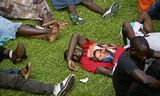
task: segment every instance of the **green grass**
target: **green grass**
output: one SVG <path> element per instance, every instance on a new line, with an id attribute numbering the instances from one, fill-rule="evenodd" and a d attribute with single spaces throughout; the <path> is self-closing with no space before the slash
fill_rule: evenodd
<path id="1" fill-rule="evenodd" d="M 29 78 L 35 80 L 37 80 L 48 83 L 49 82 L 54 84 L 55 83 L 59 82 L 65 78 L 68 74 L 73 73 L 76 75 L 76 81 L 75 85 L 71 91 L 69 92 L 68 96 L 115 96 L 111 78 L 109 78 L 106 76 L 95 74 L 94 75 L 83 70 L 79 65 L 79 63 L 76 63 L 78 67 L 78 71 L 77 72 L 73 72 L 69 70 L 67 66 L 67 62 L 63 59 L 63 54 L 67 47 L 71 36 L 75 32 L 85 37 L 93 40 L 99 43 L 115 43 L 123 46 L 122 40 L 119 34 L 120 29 L 124 21 L 128 20 L 130 21 L 134 21 L 137 17 L 138 15 L 137 2 L 136 0 L 118 0 L 119 4 L 120 4 L 120 8 L 119 12 L 110 18 L 109 18 L 105 20 L 98 14 L 92 12 L 87 9 L 83 6 L 77 6 L 77 8 L 78 14 L 86 20 L 86 23 L 83 25 L 72 25 L 71 21 L 69 19 L 68 14 L 66 10 L 62 11 L 54 11 L 50 1 L 48 0 L 49 5 L 53 13 L 53 18 L 57 19 L 63 22 L 67 22 L 69 23 L 69 27 L 65 30 L 61 30 L 59 33 L 58 38 L 55 43 L 50 43 L 46 41 L 21 37 L 19 37 L 15 40 L 9 42 L 4 46 L 9 48 L 10 49 L 14 49 L 17 43 L 22 41 L 25 45 L 27 50 L 28 58 L 17 65 L 13 65 L 9 60 L 4 60 L 4 61 L 0 63 L 2 69 L 17 68 L 21 68 L 30 61 L 32 64 L 32 71 Z M 36 96 L 36 94 L 28 93 L 23 91 L 19 91 L 8 89 L 0 89 L 0 95 L 7 96 Z M 112 3 L 116 1 L 117 0 L 93 0 L 100 6 L 105 9 L 106 7 L 111 5 Z M 88 77 L 89 81 L 86 83 L 81 83 L 79 80 L 84 77 Z M 158 25 L 158 21 L 154 21 L 154 25 L 156 30 L 160 30 L 160 25 Z M 28 24 L 35 24 L 35 22 L 28 20 L 24 20 L 26 21 L 21 21 L 22 22 Z M 20 21 L 20 20 L 14 20 L 16 21 Z"/>

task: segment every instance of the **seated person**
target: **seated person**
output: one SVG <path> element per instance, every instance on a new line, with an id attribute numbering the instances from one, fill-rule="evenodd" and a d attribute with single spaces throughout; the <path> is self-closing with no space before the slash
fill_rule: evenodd
<path id="1" fill-rule="evenodd" d="M 117 64 L 114 69 L 112 78 L 113 84 L 115 90 L 116 96 L 129 96 L 128 93 L 129 95 L 132 87 L 133 89 L 132 83 L 135 82 L 146 88 L 150 88 L 153 90 L 158 90 L 159 92 L 160 86 L 160 81 L 155 78 L 154 75 L 148 74 L 144 72 L 145 64 L 146 64 L 146 60 L 152 58 L 160 59 L 160 52 L 155 51 L 151 49 L 150 49 L 149 45 L 147 41 L 144 37 L 139 36 L 135 36 L 131 41 L 130 47 L 126 49 L 123 52 L 120 56 L 117 62 Z M 160 95 L 155 95 L 155 93 L 149 96 L 159 96 Z M 146 92 L 144 91 L 140 91 L 139 90 L 140 94 Z M 139 94 L 135 94 L 132 96 L 136 96 Z M 143 96 L 147 96 L 149 95 L 140 95 Z"/>
<path id="2" fill-rule="evenodd" d="M 65 96 L 67 93 L 73 86 L 75 82 L 75 75 L 73 74 L 71 74 L 61 82 L 55 85 L 50 83 L 49 84 L 45 83 L 35 80 L 26 79 L 22 76 L 18 74 L 12 74 L 0 72 L 0 88 L 11 89 L 20 90 L 36 94 L 40 94 L 49 95 L 54 94 L 56 96 Z"/>
<path id="3" fill-rule="evenodd" d="M 14 51 L 8 49 L 2 46 L 0 46 L 0 61 L 1 63 L 3 59 L 8 58 L 12 61 L 13 64 L 15 64 L 22 60 L 22 59 L 27 58 L 26 50 L 23 44 L 24 43 L 19 43 L 15 49 Z"/>
<path id="4" fill-rule="evenodd" d="M 71 20 L 74 24 L 83 24 L 84 22 L 84 20 L 78 16 L 78 14 L 76 10 L 76 5 L 81 4 L 83 5 L 90 10 L 99 14 L 102 15 L 103 18 L 111 16 L 119 10 L 119 4 L 117 3 L 112 4 L 108 9 L 109 10 L 105 10 L 103 9 L 99 6 L 92 1 L 94 0 L 52 0 L 52 3 L 55 9 L 56 10 L 65 9 L 63 8 L 68 8 L 69 15 Z"/>
<path id="5" fill-rule="evenodd" d="M 138 19 L 134 22 L 129 23 L 127 20 L 123 25 L 122 30 L 123 40 L 126 45 L 128 45 L 125 47 L 129 47 L 130 45 L 130 40 L 136 36 L 142 36 L 146 39 L 149 44 L 150 48 L 156 50 L 156 51 L 160 51 L 160 45 L 158 41 L 160 41 L 160 33 L 158 32 L 154 32 L 154 30 L 151 18 L 150 17 L 147 12 L 141 12 L 143 13 L 139 14 Z"/>
<path id="6" fill-rule="evenodd" d="M 25 79 L 28 79 L 30 71 L 31 71 L 31 63 L 28 64 L 23 68 L 21 70 L 15 69 L 0 69 L 0 72 L 3 73 L 16 74 L 23 76 Z"/>
<path id="7" fill-rule="evenodd" d="M 66 79 L 56 85 L 50 84 L 48 84 L 34 80 L 30 80 L 28 79 L 29 73 L 31 69 L 31 64 L 27 64 L 25 67 L 20 70 L 14 69 L 4 70 L 6 69 L 0 69 L 0 88 L 4 88 L 11 89 L 21 90 L 37 94 L 42 94 L 49 95 L 54 94 L 56 96 L 65 96 L 70 89 L 71 89 L 75 82 L 75 78 L 74 74 L 70 74 Z M 17 47 L 13 52 L 2 46 L 0 46 L 0 61 L 1 61 L 5 58 L 9 58 L 11 59 L 13 63 L 18 63 L 16 62 L 23 59 L 23 57 L 26 57 L 26 51 L 24 45 L 21 43 L 19 43 Z"/>
<path id="8" fill-rule="evenodd" d="M 117 61 L 118 58 L 122 52 L 123 52 L 124 48 L 113 44 L 98 44 L 93 41 L 90 40 L 85 38 L 80 37 L 78 34 L 73 34 L 72 39 L 71 37 L 70 43 L 67 50 L 64 55 L 64 57 L 67 61 L 69 68 L 70 69 L 76 72 L 77 68 L 74 61 L 79 61 L 83 69 L 87 71 L 92 73 L 96 73 L 103 74 L 108 76 L 112 76 L 111 70 L 112 70 L 114 66 Z M 82 49 L 76 48 L 77 43 Z"/>
<path id="9" fill-rule="evenodd" d="M 139 13 L 143 12 L 144 11 L 148 12 L 152 19 L 158 19 L 159 21 L 160 17 L 160 12 L 159 14 L 160 10 L 160 0 L 138 0 L 138 7 Z"/>
<path id="10" fill-rule="evenodd" d="M 41 29 L 35 28 L 31 26 L 23 25 L 20 23 L 16 23 L 9 20 L 0 16 L 0 23 L 1 21 L 0 26 L 0 45 L 3 45 L 3 43 L 9 40 L 15 39 L 17 35 L 18 36 L 22 36 L 32 38 L 43 39 L 48 41 L 51 42 L 55 41 L 56 38 L 59 30 L 59 26 L 58 25 L 52 28 L 48 29 Z"/>
<path id="11" fill-rule="evenodd" d="M 0 3 L 0 15 L 7 18 L 16 19 L 28 19 L 40 21 L 40 22 L 37 23 L 41 26 L 37 26 L 38 28 L 41 27 L 40 28 L 48 26 L 48 27 L 55 26 L 57 24 L 59 25 L 60 29 L 62 29 L 67 28 L 68 24 L 66 23 L 59 22 L 58 20 L 54 20 L 52 19 L 52 15 L 48 5 L 46 1 L 44 0 L 1 0 Z"/>

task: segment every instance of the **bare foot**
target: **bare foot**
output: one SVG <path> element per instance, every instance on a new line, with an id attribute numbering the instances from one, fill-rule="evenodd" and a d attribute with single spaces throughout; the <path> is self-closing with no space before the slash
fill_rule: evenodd
<path id="1" fill-rule="evenodd" d="M 52 20 L 50 21 L 45 23 L 41 26 L 49 26 L 57 24 L 59 21 L 57 20 Z"/>
<path id="2" fill-rule="evenodd" d="M 64 23 L 60 22 L 58 23 L 59 25 L 59 29 L 66 29 L 68 27 L 68 23 Z"/>
<path id="3" fill-rule="evenodd" d="M 49 34 L 48 38 L 49 40 L 49 42 L 54 42 L 56 39 L 57 35 L 59 31 L 60 30 L 56 27 L 54 27 Z"/>

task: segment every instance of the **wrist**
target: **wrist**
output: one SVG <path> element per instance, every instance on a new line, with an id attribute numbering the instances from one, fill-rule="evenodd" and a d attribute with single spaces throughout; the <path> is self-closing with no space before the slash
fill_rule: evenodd
<path id="1" fill-rule="evenodd" d="M 69 58 L 67 58 L 67 61 L 72 60 Z"/>

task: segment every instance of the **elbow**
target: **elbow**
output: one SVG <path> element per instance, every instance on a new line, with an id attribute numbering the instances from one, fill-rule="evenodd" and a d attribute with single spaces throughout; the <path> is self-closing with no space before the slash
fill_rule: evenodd
<path id="1" fill-rule="evenodd" d="M 157 84 L 159 85 L 159 81 L 157 80 L 153 80 L 152 78 L 148 77 L 147 79 L 143 80 L 143 85 L 146 86 L 154 88 L 158 85 Z"/>
<path id="2" fill-rule="evenodd" d="M 74 38 L 78 38 L 80 36 L 76 33 L 73 33 L 72 37 Z"/>
<path id="3" fill-rule="evenodd" d="M 147 80 L 143 80 L 142 82 L 144 86 L 146 86 L 150 84 L 151 83 Z"/>

